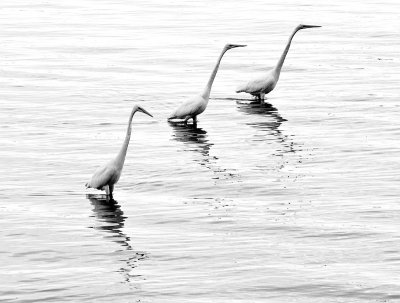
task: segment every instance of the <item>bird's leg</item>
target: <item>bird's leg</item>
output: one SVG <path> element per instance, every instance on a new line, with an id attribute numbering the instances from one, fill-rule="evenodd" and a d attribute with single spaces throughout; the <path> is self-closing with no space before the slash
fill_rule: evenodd
<path id="1" fill-rule="evenodd" d="M 186 116 L 184 120 L 185 126 L 187 123 L 187 122 L 191 117 L 190 116 Z"/>
<path id="2" fill-rule="evenodd" d="M 107 197 L 108 195 L 109 197 L 110 191 L 109 185 L 105 185 L 107 186 L 104 186 L 106 193 Z"/>
<path id="3" fill-rule="evenodd" d="M 192 120 L 193 118 L 193 124 L 196 128 L 197 124 L 197 116 L 193 116 Z"/>
<path id="4" fill-rule="evenodd" d="M 260 95 L 260 102 L 263 103 L 264 103 L 264 99 L 265 93 L 260 93 L 259 97 Z"/>
<path id="5" fill-rule="evenodd" d="M 109 187 L 110 197 L 112 200 L 113 196 L 114 184 L 110 184 Z"/>

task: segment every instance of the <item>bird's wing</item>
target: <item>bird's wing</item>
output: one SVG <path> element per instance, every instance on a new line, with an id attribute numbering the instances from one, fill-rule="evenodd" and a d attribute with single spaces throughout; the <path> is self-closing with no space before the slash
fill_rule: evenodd
<path id="1" fill-rule="evenodd" d="M 109 183 L 110 181 L 113 177 L 115 173 L 115 169 L 114 168 L 109 166 L 110 165 L 106 165 L 106 166 L 98 168 L 94 174 L 93 175 L 90 182 L 87 185 L 87 187 L 96 188 L 96 189 L 100 189 Z"/>
<path id="2" fill-rule="evenodd" d="M 186 101 L 182 104 L 170 115 L 169 119 L 177 118 L 181 118 L 182 119 L 188 116 L 190 116 L 199 114 L 204 110 L 203 106 L 204 100 L 201 96 L 196 96 Z"/>
<path id="3" fill-rule="evenodd" d="M 255 79 L 250 81 L 241 87 L 238 88 L 237 91 L 238 92 L 257 93 L 261 91 L 264 83 L 264 79 Z"/>
<path id="4" fill-rule="evenodd" d="M 242 92 L 244 92 L 252 94 L 263 92 L 270 91 L 269 88 L 274 82 L 274 78 L 272 74 L 268 74 L 265 76 L 259 77 L 252 80 L 243 85 L 239 86 L 238 87 L 236 91 L 237 93 Z"/>

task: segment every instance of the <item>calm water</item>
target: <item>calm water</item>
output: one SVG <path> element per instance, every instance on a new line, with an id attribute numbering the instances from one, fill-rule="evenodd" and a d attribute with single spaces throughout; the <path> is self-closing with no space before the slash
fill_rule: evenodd
<path id="1" fill-rule="evenodd" d="M 2 0 L 0 6 L 0 164 L 0 265 L 0 300 L 4 302 L 69 301 L 116 302 L 400 302 L 400 172 L 399 85 L 400 5 L 398 1 L 335 1 L 327 5 L 317 1 L 158 1 L 50 1 Z M 107 201 L 100 191 L 85 190 L 84 185 L 98 165 L 103 164 L 116 154 L 123 140 L 129 114 L 134 103 L 139 103 L 154 115 L 155 119 L 139 114 L 134 117 L 133 134 L 122 177 L 116 187 L 115 201 Z M 248 44 L 247 48 L 230 50 L 224 57 L 212 91 L 208 108 L 199 118 L 198 128 L 168 125 L 166 118 L 171 111 L 189 96 L 202 90 L 222 47 L 227 42 Z M 318 29 L 303 30 L 296 35 L 277 86 L 264 106 L 249 104 L 247 95 L 234 93 L 236 86 L 275 65 L 293 28 L 300 23 L 323 25 Z"/>

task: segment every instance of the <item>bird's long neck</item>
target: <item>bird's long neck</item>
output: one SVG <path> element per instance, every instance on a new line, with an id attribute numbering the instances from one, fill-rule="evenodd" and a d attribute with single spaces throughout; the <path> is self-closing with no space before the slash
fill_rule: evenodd
<path id="1" fill-rule="evenodd" d="M 213 70 L 211 74 L 208 82 L 203 92 L 202 97 L 207 100 L 209 99 L 210 94 L 212 86 L 213 83 L 219 68 L 221 60 L 225 53 L 228 49 L 224 48 L 221 53 Z"/>
<path id="2" fill-rule="evenodd" d="M 285 59 L 291 45 L 292 40 L 294 36 L 297 32 L 299 29 L 300 28 L 296 28 L 293 32 L 289 38 L 289 39 L 285 48 L 277 64 L 274 69 L 277 74 L 279 75 L 280 73 Z"/>
<path id="3" fill-rule="evenodd" d="M 124 163 L 128 147 L 130 140 L 132 127 L 131 125 L 133 117 L 136 111 L 136 109 L 133 109 L 130 116 L 129 120 L 126 134 L 125 139 L 122 146 L 120 151 L 117 156 L 116 161 L 118 166 L 122 167 Z"/>

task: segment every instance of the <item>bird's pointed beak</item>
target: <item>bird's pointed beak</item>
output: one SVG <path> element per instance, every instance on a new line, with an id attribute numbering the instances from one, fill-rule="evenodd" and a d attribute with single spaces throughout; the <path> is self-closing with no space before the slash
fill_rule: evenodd
<path id="1" fill-rule="evenodd" d="M 316 28 L 321 27 L 323 26 L 313 25 L 303 25 L 303 28 Z"/>
<path id="2" fill-rule="evenodd" d="M 151 117 L 153 117 L 151 114 L 144 109 L 140 107 L 138 107 L 138 110 L 143 113 L 149 115 Z"/>
<path id="3" fill-rule="evenodd" d="M 245 47 L 248 45 L 234 44 L 233 43 L 232 48 L 239 47 Z"/>

